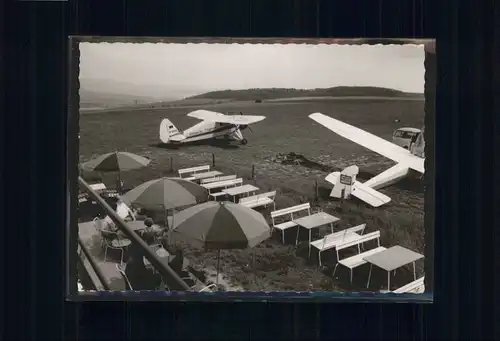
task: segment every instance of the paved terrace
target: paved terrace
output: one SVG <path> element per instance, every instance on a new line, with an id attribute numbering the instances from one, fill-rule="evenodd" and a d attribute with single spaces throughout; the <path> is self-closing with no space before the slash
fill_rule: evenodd
<path id="1" fill-rule="evenodd" d="M 125 284 L 119 272 L 117 271 L 116 266 L 120 260 L 120 251 L 118 250 L 108 249 L 107 260 L 108 261 L 104 262 L 104 250 L 101 246 L 101 242 L 99 234 L 95 228 L 92 221 L 88 222 L 79 223 L 79 236 L 83 243 L 88 249 L 90 254 L 94 259 L 96 263 L 100 268 L 102 273 L 107 281 L 111 290 L 120 291 L 125 290 Z M 223 277 L 223 273 L 218 274 L 219 279 L 218 282 L 227 289 L 241 291 L 244 289 L 230 284 Z M 217 275 L 215 269 L 204 269 L 204 271 L 208 281 L 215 283 Z M 97 277 L 90 275 L 95 279 Z"/>
<path id="2" fill-rule="evenodd" d="M 119 290 L 117 291 L 125 290 L 125 284 L 119 272 L 117 271 L 116 266 L 120 260 L 120 251 L 118 250 L 109 249 L 108 252 L 107 261 L 104 263 L 104 251 L 101 247 L 101 242 L 99 234 L 95 228 L 92 221 L 79 224 L 79 236 L 101 270 L 109 285 L 111 290 Z"/>

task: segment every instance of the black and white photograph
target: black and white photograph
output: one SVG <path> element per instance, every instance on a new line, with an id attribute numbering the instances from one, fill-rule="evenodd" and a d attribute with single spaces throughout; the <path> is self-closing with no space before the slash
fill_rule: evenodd
<path id="1" fill-rule="evenodd" d="M 79 42 L 79 187 L 77 216 L 78 224 L 78 292 L 140 290 L 211 292 L 318 292 L 425 293 L 425 232 L 433 227 L 424 225 L 424 190 L 425 52 L 423 44 L 282 44 Z"/>

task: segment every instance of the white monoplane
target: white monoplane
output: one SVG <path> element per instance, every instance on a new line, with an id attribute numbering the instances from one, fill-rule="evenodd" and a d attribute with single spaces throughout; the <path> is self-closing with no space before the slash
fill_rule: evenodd
<path id="1" fill-rule="evenodd" d="M 327 176 L 326 180 L 334 185 L 331 196 L 340 197 L 344 192 L 344 197 L 349 196 L 346 191 L 371 205 L 377 207 L 391 200 L 390 198 L 375 190 L 395 183 L 405 177 L 416 174 L 421 178 L 425 171 L 424 166 L 425 155 L 424 154 L 425 143 L 423 129 L 414 139 L 408 150 L 358 128 L 345 123 L 320 113 L 312 113 L 309 117 L 337 134 L 379 154 L 396 162 L 397 164 L 367 181 L 363 183 L 355 180 L 355 177 L 358 173 L 357 169 L 349 169 L 345 175 L 345 180 L 341 182 L 341 176 L 347 169 L 343 173 L 336 172 L 332 173 Z M 354 180 L 351 184 L 349 178 Z"/>
<path id="2" fill-rule="evenodd" d="M 199 119 L 203 121 L 181 132 L 175 127 L 171 121 L 167 119 L 163 119 L 160 125 L 160 139 L 162 143 L 180 144 L 210 139 L 233 141 L 240 141 L 242 145 L 248 143 L 241 131 L 245 129 L 251 124 L 264 120 L 266 116 L 236 115 L 228 115 L 206 110 L 197 110 L 189 113 L 187 116 Z"/>

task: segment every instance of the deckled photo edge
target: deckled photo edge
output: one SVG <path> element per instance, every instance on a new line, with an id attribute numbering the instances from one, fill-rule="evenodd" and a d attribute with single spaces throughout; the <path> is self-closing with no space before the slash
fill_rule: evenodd
<path id="1" fill-rule="evenodd" d="M 333 44 L 342 45 L 382 45 L 382 47 L 389 45 L 414 45 L 418 47 L 424 45 L 426 51 L 435 52 L 435 44 L 433 40 L 429 39 L 361 39 L 282 39 L 278 38 L 274 39 L 234 38 L 138 38 L 93 37 L 73 37 L 76 42 L 81 43 L 135 43 L 140 44 L 149 43 L 160 44 L 164 43 L 171 44 L 267 44 L 296 44 L 329 45 Z M 373 295 L 370 293 L 359 292 L 361 293 L 351 292 L 346 296 L 355 295 Z M 310 293 L 314 295 L 326 296 L 332 293 Z M 265 295 L 265 292 L 255 292 L 256 295 Z M 333 296 L 344 295 L 341 293 L 334 293 Z M 76 72 L 77 84 L 79 85 L 78 78 L 78 72 Z M 392 295 L 389 295 L 385 297 L 390 300 Z M 75 90 L 80 91 L 78 85 Z M 93 293 L 102 294 L 97 291 Z M 301 292 L 297 292 L 294 294 L 301 294 Z"/>

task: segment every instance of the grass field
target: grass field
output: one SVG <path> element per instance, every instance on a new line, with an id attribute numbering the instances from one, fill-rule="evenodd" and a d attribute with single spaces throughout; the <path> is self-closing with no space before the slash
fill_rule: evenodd
<path id="1" fill-rule="evenodd" d="M 424 253 L 423 192 L 396 186 L 381 190 L 394 200 L 384 208 L 374 209 L 354 200 L 344 202 L 328 200 L 325 195 L 330 187 L 323 179 L 329 172 L 301 165 L 285 165 L 275 160 L 277 154 L 294 152 L 328 168 L 338 169 L 354 163 L 358 165 L 363 173 L 375 174 L 391 166 L 392 162 L 332 133 L 307 117 L 310 113 L 321 112 L 359 127 L 389 140 L 394 130 L 402 126 L 422 127 L 424 122 L 424 102 L 420 100 L 370 99 L 344 101 L 324 99 L 303 101 L 283 101 L 256 103 L 250 101 L 210 104 L 199 107 L 194 106 L 133 110 L 117 110 L 100 113 L 80 113 L 80 160 L 85 161 L 100 154 L 114 150 L 128 151 L 151 158 L 152 162 L 148 168 L 124 173 L 122 178 L 128 188 L 157 177 L 173 174 L 171 170 L 208 163 L 212 163 L 212 154 L 215 159 L 215 168 L 227 174 L 237 174 L 264 190 L 278 190 L 277 209 L 308 201 L 341 219 L 337 225 L 337 229 L 367 222 L 367 232 L 381 230 L 381 244 L 385 246 L 402 245 L 420 253 Z M 252 250 L 235 251 L 227 250 L 221 252 L 221 269 L 229 289 L 276 291 L 289 291 L 332 290 L 341 291 L 364 290 L 369 266 L 363 266 L 354 270 L 354 284 L 350 285 L 346 268 L 338 269 L 335 279 L 331 276 L 335 260 L 335 252 L 324 252 L 323 262 L 327 265 L 320 270 L 315 252 L 307 258 L 307 244 L 296 246 L 289 240 L 294 239 L 295 231 L 289 231 L 285 245 L 275 236 Z M 244 135 L 249 141 L 247 145 L 222 146 L 183 146 L 178 149 L 157 147 L 160 120 L 168 117 L 181 131 L 200 121 L 187 117 L 186 113 L 199 108 L 223 112 L 232 111 L 247 114 L 265 115 L 268 119 L 251 126 L 253 131 L 245 130 Z M 209 272 L 216 266 L 216 253 L 186 247 L 186 252 L 195 264 Z M 374 270 L 371 290 L 378 290 L 386 284 L 386 273 Z M 398 271 L 392 282 L 403 285 L 411 280 L 410 271 Z M 103 175 L 104 183 L 114 187 L 114 175 Z M 315 180 L 320 186 L 320 199 L 315 196 Z M 420 264 L 417 270 L 421 276 L 424 266 Z M 255 179 L 251 175 L 252 165 L 255 170 Z"/>

